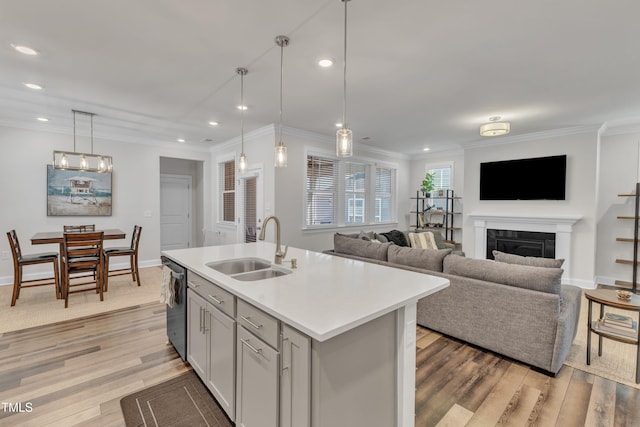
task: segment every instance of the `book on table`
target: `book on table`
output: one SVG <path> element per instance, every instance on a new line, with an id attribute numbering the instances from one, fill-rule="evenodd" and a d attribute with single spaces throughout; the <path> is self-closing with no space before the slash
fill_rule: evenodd
<path id="1" fill-rule="evenodd" d="M 593 329 L 602 332 L 626 338 L 633 339 L 638 339 L 637 322 L 633 322 L 631 327 L 612 326 L 605 323 L 603 318 L 593 322 Z"/>
<path id="2" fill-rule="evenodd" d="M 619 326 L 629 328 L 633 328 L 633 320 L 631 317 L 623 315 L 607 312 L 603 318 L 604 323 L 608 325 L 615 326 Z"/>

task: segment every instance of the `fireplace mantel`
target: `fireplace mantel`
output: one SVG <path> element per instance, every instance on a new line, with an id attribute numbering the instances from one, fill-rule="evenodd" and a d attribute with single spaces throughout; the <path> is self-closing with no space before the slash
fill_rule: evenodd
<path id="1" fill-rule="evenodd" d="M 563 278 L 570 278 L 571 254 L 571 236 L 574 224 L 580 220 L 583 216 L 575 215 L 501 215 L 478 213 L 473 213 L 468 216 L 473 219 L 475 230 L 475 257 L 483 259 L 487 258 L 486 249 L 487 229 L 527 231 L 547 232 L 556 234 L 556 258 L 561 258 L 565 259 L 563 266 L 564 271 Z"/>

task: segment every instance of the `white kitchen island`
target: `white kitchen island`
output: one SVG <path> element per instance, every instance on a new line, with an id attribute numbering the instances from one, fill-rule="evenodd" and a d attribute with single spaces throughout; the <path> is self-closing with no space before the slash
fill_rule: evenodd
<path id="1" fill-rule="evenodd" d="M 189 292 L 199 289 L 206 302 L 188 298 L 189 332 L 187 343 L 191 363 L 216 397 L 236 424 L 252 427 L 252 416 L 265 409 L 274 420 L 265 421 L 266 414 L 256 418 L 257 425 L 330 427 L 335 426 L 413 426 L 415 404 L 416 304 L 419 299 L 447 287 L 448 279 L 290 247 L 286 260 L 297 259 L 297 269 L 286 261 L 281 267 L 289 274 L 257 281 L 242 281 L 207 266 L 211 262 L 242 258 L 258 258 L 273 261 L 276 246 L 270 242 L 253 243 L 166 251 L 162 254 L 188 269 Z M 232 350 L 234 363 L 233 387 L 216 386 L 210 377 L 217 371 L 212 355 L 223 345 L 211 337 L 221 319 L 237 343 L 222 358 L 227 364 Z M 275 383 L 260 394 L 248 390 L 252 375 L 261 375 L 259 367 L 244 366 L 247 361 L 261 364 L 268 362 L 276 367 Z M 202 356 L 210 368 L 196 369 L 200 332 L 207 332 L 208 357 Z M 201 305 L 196 315 L 195 304 Z M 249 407 L 257 402 L 261 407 Z"/>

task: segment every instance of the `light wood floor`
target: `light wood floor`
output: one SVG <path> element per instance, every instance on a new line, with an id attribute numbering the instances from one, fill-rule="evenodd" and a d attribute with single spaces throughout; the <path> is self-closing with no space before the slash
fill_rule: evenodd
<path id="1" fill-rule="evenodd" d="M 164 306 L 153 303 L 79 320 L 66 322 L 0 335 L 0 401 L 14 403 L 21 402 L 24 411 L 30 402 L 31 412 L 15 413 L 0 409 L 0 426 L 122 426 L 123 422 L 119 402 L 123 396 L 173 377 L 188 369 L 166 341 Z M 437 426 L 489 426 L 500 425 L 523 426 L 640 426 L 640 391 L 564 366 L 556 378 L 551 378 L 522 365 L 418 327 L 416 414 L 416 427 Z"/>

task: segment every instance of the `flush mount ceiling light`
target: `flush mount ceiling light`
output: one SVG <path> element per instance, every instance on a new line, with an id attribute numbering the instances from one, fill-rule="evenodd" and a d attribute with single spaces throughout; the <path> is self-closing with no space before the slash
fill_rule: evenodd
<path id="1" fill-rule="evenodd" d="M 240 67 L 236 69 L 236 73 L 240 75 L 241 83 L 241 93 L 240 106 L 238 107 L 241 111 L 241 154 L 239 160 L 239 170 L 242 174 L 246 171 L 247 167 L 247 161 L 246 156 L 244 152 L 244 110 L 246 110 L 246 107 L 244 103 L 244 92 L 243 83 L 244 77 L 249 71 L 245 68 Z"/>
<path id="2" fill-rule="evenodd" d="M 283 101 L 283 51 L 285 46 L 288 46 L 290 39 L 284 35 L 280 35 L 275 38 L 275 42 L 280 48 L 280 102 L 279 125 L 279 141 L 275 149 L 275 168 L 283 168 L 287 167 L 287 148 L 282 140 L 282 117 L 283 107 L 282 109 Z"/>
<path id="3" fill-rule="evenodd" d="M 334 60 L 330 58 L 323 58 L 319 60 L 318 61 L 318 65 L 323 68 L 328 68 L 334 65 Z"/>
<path id="4" fill-rule="evenodd" d="M 33 56 L 38 55 L 38 51 L 28 46 L 15 44 L 12 43 L 11 46 L 14 49 L 18 52 L 26 55 Z"/>
<path id="5" fill-rule="evenodd" d="M 73 152 L 61 151 L 53 151 L 53 168 L 61 170 L 73 170 L 95 172 L 111 172 L 113 168 L 112 156 L 98 155 L 93 154 L 93 118 L 96 114 L 76 110 L 72 110 L 73 114 Z M 91 132 L 90 136 L 91 146 L 91 153 L 82 153 L 76 152 L 76 114 L 90 116 Z"/>
<path id="6" fill-rule="evenodd" d="M 510 131 L 510 122 L 498 122 L 502 118 L 499 116 L 489 117 L 490 123 L 486 123 L 480 126 L 480 135 L 484 137 L 488 137 L 504 135 L 508 134 Z"/>
<path id="7" fill-rule="evenodd" d="M 337 131 L 336 136 L 336 153 L 338 157 L 350 157 L 353 153 L 353 138 L 352 131 L 347 126 L 347 121 L 346 117 L 347 111 L 347 3 L 351 0 L 341 0 L 344 4 L 344 62 L 343 85 L 343 113 L 342 128 Z"/>

